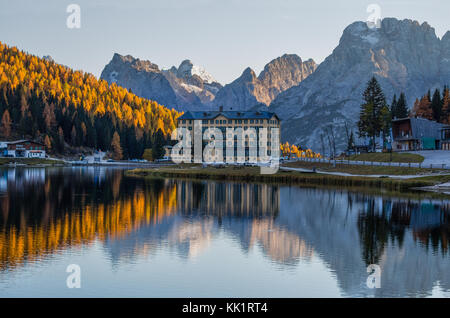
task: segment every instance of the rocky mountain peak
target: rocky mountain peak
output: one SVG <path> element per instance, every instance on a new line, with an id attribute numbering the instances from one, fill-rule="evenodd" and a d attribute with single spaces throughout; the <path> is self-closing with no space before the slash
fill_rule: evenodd
<path id="1" fill-rule="evenodd" d="M 139 71 L 152 72 L 160 72 L 159 66 L 147 60 L 141 60 L 130 55 L 126 55 L 124 56 L 117 53 L 116 52 L 113 56 L 112 60 L 110 63 L 118 65 L 123 64 L 124 64 L 133 68 Z"/>
<path id="2" fill-rule="evenodd" d="M 443 36 L 441 40 L 442 50 L 444 53 L 447 52 L 448 52 L 450 56 L 450 31 L 447 31 L 444 36 Z"/>
<path id="3" fill-rule="evenodd" d="M 201 79 L 202 79 L 203 83 L 210 84 L 214 83 L 218 83 L 211 74 L 208 73 L 203 67 L 193 64 L 191 60 L 186 59 L 182 61 L 178 68 L 174 67 L 170 69 L 177 77 L 188 81 L 195 75 Z"/>
<path id="4" fill-rule="evenodd" d="M 238 78 L 242 80 L 243 81 L 253 81 L 257 78 L 256 74 L 253 69 L 252 69 L 249 67 L 247 67 L 243 72 L 240 78 Z"/>
<path id="5" fill-rule="evenodd" d="M 376 76 L 389 103 L 394 95 L 405 91 L 410 108 L 416 99 L 429 90 L 450 83 L 450 52 L 448 44 L 450 35 L 441 40 L 436 36 L 435 31 L 429 24 L 405 19 L 386 18 L 382 20 L 380 28 L 369 28 L 365 22 L 355 22 L 346 27 L 337 47 L 312 74 L 298 85 L 284 91 L 274 99 L 269 107 L 284 119 L 282 135 L 284 139 L 292 143 L 299 143 L 305 146 L 314 147 L 320 144 L 320 135 L 324 133 L 324 127 L 332 124 L 335 128 L 340 149 L 345 148 L 345 124 L 356 132 L 356 122 L 359 117 L 359 110 L 362 99 L 362 93 L 368 81 L 372 76 Z"/>
<path id="6" fill-rule="evenodd" d="M 267 63 L 258 77 L 255 72 L 249 67 L 245 69 L 240 77 L 220 90 L 214 101 L 215 107 L 222 106 L 235 109 L 246 110 L 260 104 L 268 106 L 273 99 L 281 92 L 289 88 L 298 84 L 316 70 L 316 63 L 311 59 L 306 62 L 302 62 L 302 60 L 297 54 L 285 54 Z"/>
<path id="7" fill-rule="evenodd" d="M 176 95 L 169 82 L 162 73 L 157 65 L 148 61 L 137 59 L 130 55 L 122 55 L 115 53 L 111 61 L 106 65 L 101 74 L 100 78 L 105 80 L 109 83 L 115 83 L 120 86 L 130 89 L 137 95 L 149 99 L 154 100 L 163 105 L 170 107 L 176 107 L 177 101 Z"/>
<path id="8" fill-rule="evenodd" d="M 195 65 L 189 60 L 184 60 L 178 68 L 174 66 L 167 70 L 160 70 L 158 65 L 146 60 L 141 60 L 130 55 L 121 55 L 116 52 L 108 65 L 106 65 L 100 77 L 111 83 L 114 82 L 121 86 L 131 89 L 136 94 L 142 97 L 155 100 L 161 104 L 181 110 L 203 110 L 214 98 L 216 93 L 222 86 L 214 80 L 214 78 L 201 67 Z"/>

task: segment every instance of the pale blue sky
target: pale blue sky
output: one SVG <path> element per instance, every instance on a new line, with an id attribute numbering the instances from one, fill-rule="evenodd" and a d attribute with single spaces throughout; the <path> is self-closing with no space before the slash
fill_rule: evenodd
<path id="1" fill-rule="evenodd" d="M 422 23 L 426 21 L 435 28 L 438 36 L 442 36 L 450 27 L 450 0 L 339 0 L 276 0 L 121 0 L 33 0 L 0 0 L 0 41 L 40 56 L 51 55 L 57 62 L 92 73 L 98 77 L 115 52 L 150 60 L 163 68 L 178 65 L 184 59 L 190 59 L 196 64 L 201 65 L 219 81 L 224 84 L 236 79 L 248 65 L 258 73 L 268 61 L 285 53 L 296 53 L 304 59 L 311 58 L 320 63 L 336 47 L 343 30 L 349 24 L 358 20 L 365 21 L 369 14 L 365 10 L 370 3 L 380 4 L 382 17 L 412 18 Z M 66 24 L 66 6 L 72 2 L 81 6 L 81 29 L 67 29 Z"/>

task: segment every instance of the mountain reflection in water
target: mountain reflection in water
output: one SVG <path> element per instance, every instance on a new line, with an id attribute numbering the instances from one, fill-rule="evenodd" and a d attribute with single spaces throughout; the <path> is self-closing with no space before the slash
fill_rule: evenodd
<path id="1" fill-rule="evenodd" d="M 37 263 L 77 246 L 89 247 L 100 242 L 113 265 L 117 266 L 143 256 L 150 256 L 159 249 L 171 250 L 182 259 L 193 260 L 210 248 L 221 232 L 233 238 L 247 255 L 255 246 L 262 249 L 266 262 L 273 262 L 275 270 L 288 270 L 302 263 L 310 263 L 314 257 L 319 259 L 334 276 L 343 296 L 427 296 L 438 285 L 444 292 L 450 289 L 450 259 L 448 242 L 450 231 L 450 200 L 413 199 L 356 193 L 342 190 L 314 189 L 276 185 L 216 182 L 210 181 L 197 182 L 164 179 L 141 179 L 125 177 L 121 169 L 79 167 L 75 168 L 21 168 L 0 170 L 0 274 L 14 271 L 31 263 Z M 371 290 L 366 287 L 368 264 L 378 264 L 382 267 L 381 289 Z"/>

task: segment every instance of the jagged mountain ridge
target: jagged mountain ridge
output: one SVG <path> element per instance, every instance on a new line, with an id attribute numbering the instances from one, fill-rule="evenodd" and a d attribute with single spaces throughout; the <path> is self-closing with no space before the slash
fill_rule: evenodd
<path id="1" fill-rule="evenodd" d="M 230 109 L 247 110 L 256 105 L 260 104 L 268 106 L 277 95 L 291 87 L 296 86 L 314 72 L 318 65 L 311 59 L 304 62 L 297 54 L 286 54 L 273 60 L 266 65 L 260 75 L 256 76 L 255 72 L 250 68 L 245 69 L 241 76 L 230 84 L 224 86 L 217 94 L 213 102 L 215 108 L 222 106 L 226 109 Z"/>
<path id="2" fill-rule="evenodd" d="M 188 60 L 183 61 L 178 68 L 174 67 L 168 70 L 161 70 L 159 66 L 149 61 L 145 61 L 135 58 L 130 55 L 123 56 L 117 53 L 115 53 L 112 59 L 105 67 L 101 74 L 101 78 L 105 80 L 109 83 L 115 83 L 120 86 L 130 89 L 136 94 L 140 96 L 180 110 L 196 110 L 204 108 L 204 104 L 209 103 L 214 99 L 215 93 L 223 86 L 202 68 L 194 65 Z"/>
<path id="3" fill-rule="evenodd" d="M 356 123 L 358 119 L 362 95 L 369 79 L 374 76 L 378 79 L 389 104 L 395 93 L 405 92 L 408 100 L 408 104 L 411 108 L 415 99 L 423 95 L 428 89 L 441 88 L 450 82 L 450 31 L 441 40 L 436 36 L 435 31 L 427 22 L 420 24 L 416 21 L 406 19 L 401 21 L 394 18 L 384 18 L 379 29 L 370 29 L 365 22 L 354 22 L 345 29 L 338 45 L 330 55 L 322 62 L 314 73 L 299 84 L 279 94 L 268 108 L 275 112 L 283 119 L 282 132 L 282 139 L 293 143 L 297 143 L 320 151 L 321 135 L 325 126 L 332 124 L 335 128 L 338 150 L 344 150 L 346 143 L 345 122 L 356 131 Z"/>
<path id="4" fill-rule="evenodd" d="M 123 56 L 116 53 L 102 71 L 101 78 L 107 81 L 132 90 L 137 95 L 183 111 L 194 110 L 216 109 L 220 106 L 237 109 L 245 110 L 261 103 L 267 106 L 281 92 L 299 83 L 311 74 L 318 67 L 313 60 L 302 61 L 300 57 L 294 54 L 286 54 L 269 62 L 258 77 L 252 69 L 247 68 L 239 78 L 224 87 L 219 83 L 203 68 L 194 64 L 189 60 L 184 60 L 178 68 L 174 66 L 167 70 L 162 70 L 155 64 L 135 58 L 129 55 Z"/>
<path id="5" fill-rule="evenodd" d="M 170 106 L 177 104 L 177 97 L 170 83 L 161 71 L 157 65 L 147 61 L 136 59 L 130 55 L 122 56 L 116 52 L 109 64 L 105 66 L 101 74 L 100 78 L 106 80 L 109 84 L 113 83 L 131 90 L 137 95 L 141 97 L 157 101 L 161 104 Z"/>

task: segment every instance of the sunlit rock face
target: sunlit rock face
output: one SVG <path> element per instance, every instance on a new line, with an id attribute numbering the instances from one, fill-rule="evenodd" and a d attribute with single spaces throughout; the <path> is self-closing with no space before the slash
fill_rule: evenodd
<path id="1" fill-rule="evenodd" d="M 389 104 L 396 93 L 405 92 L 409 107 L 412 107 L 416 98 L 424 95 L 429 89 L 440 88 L 450 83 L 450 32 L 441 39 L 437 37 L 433 28 L 426 23 L 420 24 L 416 21 L 387 18 L 381 22 L 381 28 L 370 29 L 365 22 L 355 22 L 345 29 L 338 45 L 328 57 L 319 65 L 316 71 L 298 85 L 280 93 L 270 105 L 270 109 L 278 114 L 284 121 L 282 127 L 282 138 L 287 141 L 311 147 L 315 150 L 320 150 L 320 135 L 327 125 L 334 124 L 338 142 L 338 149 L 342 150 L 345 146 L 345 122 L 355 130 L 362 101 L 362 94 L 370 78 L 374 76 L 378 79 Z"/>
<path id="2" fill-rule="evenodd" d="M 255 246 L 260 245 L 267 254 L 272 260 L 285 265 L 289 264 L 294 265 L 301 261 L 309 261 L 313 255 L 313 248 L 305 243 L 299 236 L 294 233 L 292 233 L 281 227 L 275 222 L 271 220 L 256 220 L 252 222 L 251 229 L 250 242 L 251 246 Z"/>

